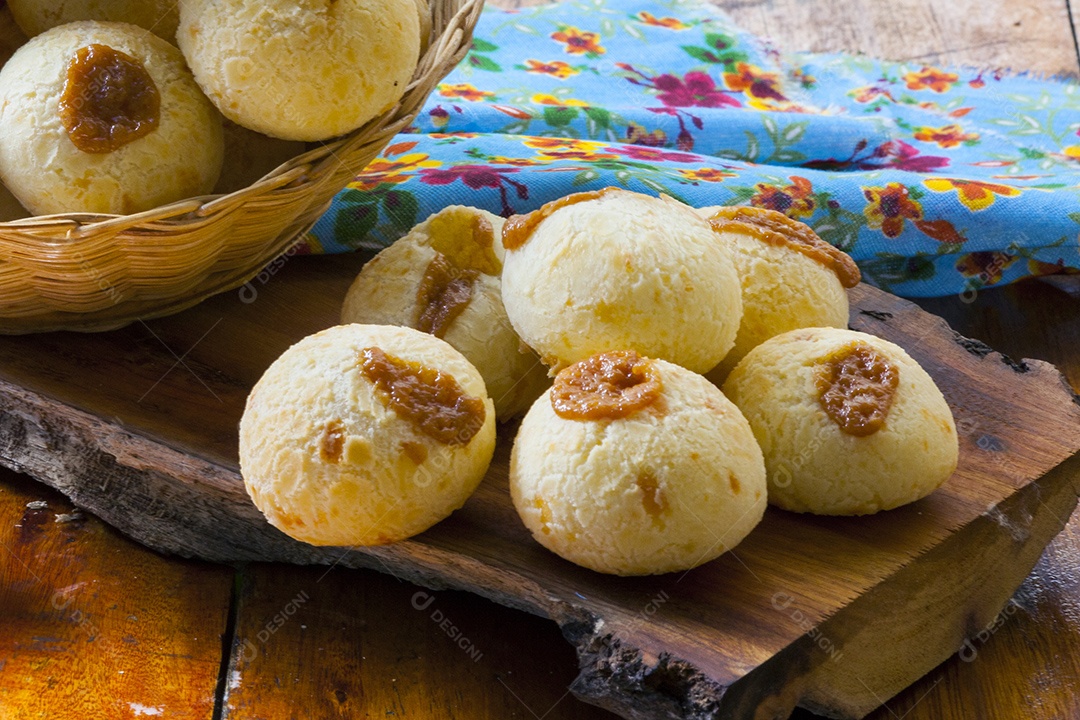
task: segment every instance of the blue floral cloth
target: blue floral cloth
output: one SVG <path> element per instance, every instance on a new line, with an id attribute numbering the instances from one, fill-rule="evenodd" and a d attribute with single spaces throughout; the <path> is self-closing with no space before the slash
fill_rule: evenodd
<path id="1" fill-rule="evenodd" d="M 701 2 L 686 0 L 634 2 L 583 0 L 512 12 L 489 8 L 481 16 L 470 53 L 430 97 L 416 123 L 347 187 L 305 239 L 313 253 L 384 247 L 421 220 L 449 204 L 473 205 L 504 215 L 527 212 L 568 193 L 616 185 L 651 194 L 664 193 L 695 206 L 742 203 L 778 210 L 809 224 L 823 238 L 851 254 L 870 283 L 902 295 L 929 296 L 962 293 L 1031 276 L 1077 271 L 1080 265 L 1080 88 L 1075 82 L 988 71 L 885 62 L 854 55 L 782 54 Z"/>

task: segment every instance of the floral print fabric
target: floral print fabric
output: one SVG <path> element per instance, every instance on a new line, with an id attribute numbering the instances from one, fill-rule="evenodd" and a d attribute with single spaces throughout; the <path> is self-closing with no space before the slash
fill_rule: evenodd
<path id="1" fill-rule="evenodd" d="M 336 252 L 385 246 L 430 214 L 452 203 L 477 206 L 505 215 L 527 212 L 566 194 L 613 185 L 651 194 L 664 193 L 692 205 L 747 204 L 778 210 L 809 224 L 825 239 L 852 255 L 869 283 L 906 296 L 964 293 L 1028 276 L 1077 271 L 1080 266 L 1080 86 L 1072 82 L 991 71 L 892 63 L 851 55 L 784 54 L 736 27 L 712 7 L 690 0 L 627 3 L 614 0 L 573 0 L 517 12 L 484 9 L 470 53 L 432 94 L 411 131 L 401 135 L 343 191 L 305 239 L 311 252 Z"/>

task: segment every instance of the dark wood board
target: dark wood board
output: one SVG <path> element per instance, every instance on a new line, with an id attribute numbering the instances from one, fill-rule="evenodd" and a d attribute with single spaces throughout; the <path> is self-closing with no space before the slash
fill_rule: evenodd
<path id="1" fill-rule="evenodd" d="M 162 557 L 147 551 L 131 552 L 130 541 L 74 507 L 56 491 L 0 468 L 0 543 L 4 561 L 0 572 L 0 718 L 11 720 L 65 716 L 83 718 L 130 718 L 160 716 L 178 720 L 212 720 L 232 578 L 230 568 Z"/>
<path id="2" fill-rule="evenodd" d="M 513 428 L 503 428 L 499 454 L 488 478 L 464 509 L 417 539 L 378 549 L 312 548 L 290 540 L 266 524 L 248 500 L 236 471 L 236 427 L 247 391 L 273 359 L 293 341 L 334 323 L 340 301 L 362 258 L 292 258 L 277 274 L 256 281 L 245 294 L 228 293 L 178 316 L 99 335 L 54 334 L 0 340 L 0 461 L 37 477 L 141 542 L 166 552 L 218 561 L 266 560 L 376 568 L 433 588 L 460 588 L 557 621 L 582 662 L 574 693 L 628 717 L 785 717 L 796 704 L 839 717 L 861 717 L 929 670 L 989 624 L 1072 512 L 1080 473 L 1080 407 L 1056 370 L 1044 362 L 1007 360 L 984 346 L 956 336 L 944 322 L 899 299 L 864 286 L 853 291 L 852 326 L 900 343 L 934 375 L 954 410 L 961 436 L 961 468 L 943 489 L 913 506 L 867 518 L 815 518 L 770 510 L 761 526 L 733 552 L 689 574 L 637 579 L 608 578 L 570 565 L 535 545 L 516 517 L 506 491 L 505 468 Z"/>

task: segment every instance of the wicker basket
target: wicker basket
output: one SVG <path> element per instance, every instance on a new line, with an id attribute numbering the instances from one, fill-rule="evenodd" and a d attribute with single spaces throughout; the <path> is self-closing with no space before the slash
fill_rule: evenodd
<path id="1" fill-rule="evenodd" d="M 285 250 L 323 214 L 333 197 L 388 144 L 393 136 L 410 125 L 433 88 L 465 55 L 484 0 L 431 0 L 432 24 L 431 40 L 401 101 L 395 107 L 346 136 L 300 155 L 246 188 L 227 195 L 198 197 L 129 216 L 74 214 L 35 217 L 0 224 L 0 333 L 11 334 L 56 330 L 101 331 L 181 311 L 210 296 L 242 285 Z"/>

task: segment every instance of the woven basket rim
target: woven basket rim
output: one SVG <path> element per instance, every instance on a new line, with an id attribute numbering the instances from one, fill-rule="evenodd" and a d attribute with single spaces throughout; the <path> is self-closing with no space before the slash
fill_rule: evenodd
<path id="1" fill-rule="evenodd" d="M 317 142 L 318 147 L 308 147 L 305 151 L 283 163 L 249 185 L 227 193 L 215 193 L 185 198 L 138 213 L 120 214 L 77 212 L 39 215 L 0 222 L 0 232 L 8 231 L 20 233 L 37 229 L 50 230 L 59 226 L 66 226 L 78 233 L 90 232 L 115 225 L 126 227 L 151 222 L 181 221 L 188 216 L 211 213 L 216 205 L 277 188 L 300 179 L 304 174 L 301 170 L 315 159 L 321 162 L 350 146 L 366 128 L 378 124 L 387 125 L 394 122 L 407 126 L 413 118 L 401 117 L 402 103 L 430 68 L 425 66 L 425 61 L 436 57 L 444 46 L 460 43 L 463 38 L 457 35 L 467 28 L 470 37 L 475 20 L 484 4 L 484 0 L 464 0 L 449 24 L 449 31 L 441 36 L 428 38 L 429 46 L 418 60 L 418 65 L 400 100 L 391 107 L 362 126 L 341 136 Z M 430 0 L 433 13 L 441 7 L 436 0 Z M 28 239 L 40 241 L 38 237 L 27 235 Z"/>
<path id="2" fill-rule="evenodd" d="M 399 102 L 351 133 L 313 145 L 244 188 L 230 192 L 188 198 L 130 215 L 67 213 L 30 217 L 0 222 L 0 334 L 56 330 L 102 330 L 179 311 L 211 295 L 244 284 L 268 262 L 287 249 L 323 214 L 331 199 L 399 133 L 409 127 L 435 87 L 466 55 L 484 0 L 428 0 L 433 25 L 425 48 Z M 185 251 L 201 278 L 192 291 Z M 178 278 L 171 291 L 165 266 L 176 268 Z"/>

